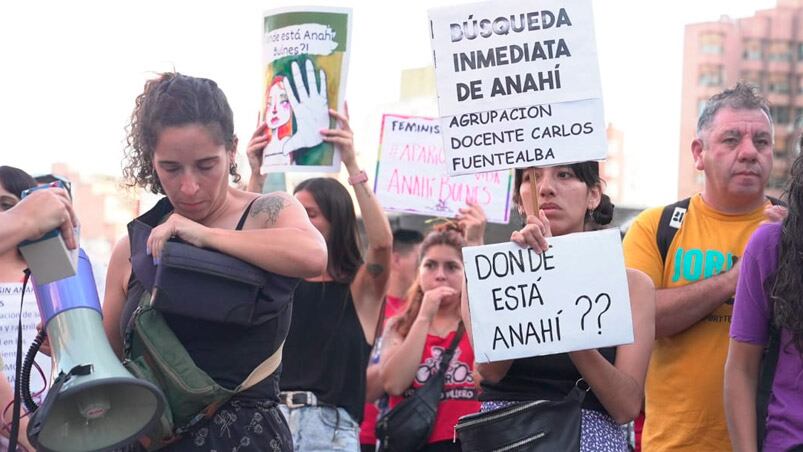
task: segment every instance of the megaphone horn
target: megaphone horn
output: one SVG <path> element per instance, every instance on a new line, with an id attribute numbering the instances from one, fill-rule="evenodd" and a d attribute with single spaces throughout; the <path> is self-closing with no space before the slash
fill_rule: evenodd
<path id="1" fill-rule="evenodd" d="M 158 388 L 146 381 L 134 378 L 122 365 L 112 350 L 104 331 L 99 300 L 90 263 L 84 251 L 80 250 L 77 275 L 47 284 L 37 285 L 34 278 L 34 287 L 41 316 L 49 338 L 54 362 L 53 370 L 54 384 L 43 403 L 34 413 L 28 427 L 28 437 L 38 450 L 61 452 L 79 452 L 114 449 L 130 443 L 149 429 L 161 417 L 165 404 L 164 396 Z"/>

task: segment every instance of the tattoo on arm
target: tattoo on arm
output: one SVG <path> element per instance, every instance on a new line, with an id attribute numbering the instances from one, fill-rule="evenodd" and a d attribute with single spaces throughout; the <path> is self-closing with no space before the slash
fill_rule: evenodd
<path id="1" fill-rule="evenodd" d="M 263 213 L 264 212 L 266 216 L 265 224 L 268 226 L 274 226 L 278 218 L 280 213 L 284 208 L 286 206 L 285 201 L 281 195 L 265 195 L 255 201 L 250 212 L 250 216 L 255 217 Z"/>
<path id="2" fill-rule="evenodd" d="M 380 276 L 384 271 L 385 270 L 383 265 L 374 263 L 369 263 L 366 268 L 367 272 L 373 277 L 376 278 Z"/>

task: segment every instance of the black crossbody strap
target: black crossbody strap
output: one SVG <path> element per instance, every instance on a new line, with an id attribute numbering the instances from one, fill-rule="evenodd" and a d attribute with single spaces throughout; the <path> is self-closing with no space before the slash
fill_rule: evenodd
<path id="1" fill-rule="evenodd" d="M 453 356 L 465 332 L 465 328 L 462 320 L 459 325 L 456 333 L 448 349 L 444 353 L 441 360 L 438 371 L 439 374 L 444 374 L 447 370 Z"/>

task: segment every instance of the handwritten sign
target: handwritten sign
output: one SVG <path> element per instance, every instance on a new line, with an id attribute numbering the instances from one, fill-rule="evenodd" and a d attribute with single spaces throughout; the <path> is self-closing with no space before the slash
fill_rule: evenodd
<path id="1" fill-rule="evenodd" d="M 545 0 L 537 2 L 518 0 L 514 1 L 478 3 L 435 9 L 429 11 L 440 117 L 449 174 L 466 174 L 502 169 L 552 165 L 606 158 L 605 128 L 600 81 L 590 0 Z"/>
<path id="2" fill-rule="evenodd" d="M 17 332 L 20 310 L 20 302 L 22 291 L 22 283 L 0 283 L 0 329 L 2 333 L 0 351 L 4 365 L 3 372 L 11 385 L 15 384 L 16 357 L 17 351 Z M 37 334 L 36 325 L 41 321 L 34 292 L 31 284 L 29 284 L 25 293 L 22 315 L 23 343 L 22 348 L 24 356 Z M 33 394 L 45 388 L 51 373 L 51 358 L 39 352 L 36 356 L 35 360 L 44 373 L 45 380 L 43 380 L 36 368 L 32 369 L 31 374 L 30 389 Z M 43 394 L 38 398 L 44 398 Z"/>
<path id="3" fill-rule="evenodd" d="M 385 114 L 383 118 L 379 158 L 377 164 L 374 190 L 383 207 L 389 211 L 406 212 L 426 215 L 454 217 L 460 207 L 465 207 L 468 199 L 480 204 L 490 222 L 508 224 L 511 181 L 510 171 L 500 171 L 480 174 L 449 177 L 446 171 L 439 121 L 432 118 Z"/>
<path id="4" fill-rule="evenodd" d="M 463 254 L 468 290 L 475 354 L 479 363 L 552 354 L 633 343 L 633 334 L 629 295 L 619 230 L 611 230 L 571 234 L 547 239 L 551 247 L 541 255 L 512 243 L 463 248 Z"/>

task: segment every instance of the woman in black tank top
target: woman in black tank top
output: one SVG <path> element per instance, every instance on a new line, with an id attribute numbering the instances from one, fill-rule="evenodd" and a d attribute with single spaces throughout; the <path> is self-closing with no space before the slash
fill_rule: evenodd
<path id="1" fill-rule="evenodd" d="M 651 280 L 643 273 L 628 269 L 627 274 L 633 320 L 634 343 L 617 347 L 585 350 L 555 355 L 478 364 L 477 369 L 483 378 L 481 399 L 483 412 L 522 401 L 541 400 L 561 400 L 567 395 L 579 378 L 583 378 L 591 388 L 583 403 L 581 427 L 581 451 L 627 451 L 627 444 L 619 425 L 633 420 L 638 414 L 642 405 L 645 378 L 654 336 L 654 290 Z M 548 237 L 597 229 L 610 222 L 613 214 L 613 204 L 603 192 L 598 163 L 590 161 L 557 167 L 517 169 L 515 175 L 514 200 L 526 221 L 522 229 L 513 233 L 511 241 L 540 253 L 548 248 Z M 534 213 L 533 196 L 537 196 L 539 211 Z M 468 313 L 468 303 L 464 296 L 464 313 Z M 464 314 L 464 321 L 470 324 L 470 317 Z"/>
<path id="2" fill-rule="evenodd" d="M 232 112 L 223 93 L 213 81 L 167 72 L 146 83 L 144 91 L 137 99 L 129 130 L 125 175 L 128 183 L 165 196 L 153 209 L 138 219 L 153 228 L 145 244 L 124 237 L 114 248 L 109 267 L 103 309 L 106 332 L 115 351 L 122 357 L 123 320 L 130 316 L 145 285 L 132 270 L 131 257 L 151 255 L 156 267 L 166 241 L 174 237 L 192 245 L 228 254 L 281 278 L 301 278 L 317 275 L 325 263 L 326 249 L 321 235 L 311 224 L 302 206 L 290 196 L 280 193 L 258 196 L 229 186 L 229 175 L 239 182 L 235 161 L 237 139 L 233 132 Z M 163 316 L 197 366 L 222 386 L 232 388 L 241 382 L 256 366 L 280 347 L 286 335 L 290 314 L 287 308 L 286 313 L 254 326 L 242 327 L 231 324 L 198 320 L 175 314 Z M 212 416 L 197 424 L 178 441 L 167 446 L 169 450 L 223 450 L 258 451 L 293 450 L 288 427 L 277 408 L 278 370 L 272 375 L 231 399 Z"/>
<path id="3" fill-rule="evenodd" d="M 330 109 L 330 116 L 339 122 L 339 129 L 322 131 L 322 139 L 338 148 L 361 212 L 368 242 L 364 259 L 360 252 L 355 211 L 350 195 L 345 187 L 334 178 L 317 178 L 305 180 L 295 188 L 295 197 L 304 206 L 312 223 L 326 239 L 329 261 L 319 274 L 301 281 L 295 293 L 291 328 L 285 346 L 281 384 L 281 400 L 283 412 L 288 417 L 297 449 L 307 451 L 359 451 L 358 427 L 363 413 L 366 388 L 366 368 L 389 277 L 392 242 L 392 235 L 386 216 L 367 182 L 367 176 L 357 165 L 347 111 L 343 114 Z M 247 148 L 253 175 L 259 175 L 262 151 L 267 142 L 263 124 L 254 134 Z M 262 186 L 262 179 L 252 180 L 248 187 L 255 189 Z"/>

